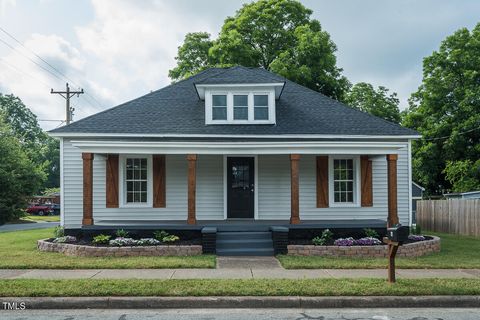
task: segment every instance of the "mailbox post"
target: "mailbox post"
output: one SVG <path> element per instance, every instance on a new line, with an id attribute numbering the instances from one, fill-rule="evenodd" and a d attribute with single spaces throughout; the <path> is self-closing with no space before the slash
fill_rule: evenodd
<path id="1" fill-rule="evenodd" d="M 388 257 L 389 261 L 388 268 L 388 282 L 392 283 L 396 282 L 395 269 L 395 259 L 398 249 L 403 243 L 403 242 L 407 240 L 409 235 L 409 228 L 398 224 L 390 228 L 387 228 L 387 237 L 383 239 L 385 243 L 388 244 Z"/>

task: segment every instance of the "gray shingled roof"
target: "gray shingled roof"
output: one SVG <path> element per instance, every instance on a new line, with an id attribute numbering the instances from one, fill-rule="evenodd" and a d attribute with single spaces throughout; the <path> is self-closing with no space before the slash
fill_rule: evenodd
<path id="1" fill-rule="evenodd" d="M 386 135 L 419 135 L 416 131 L 389 122 L 360 111 L 263 69 L 239 67 L 211 68 L 194 76 L 115 107 L 96 114 L 50 132 L 58 134 L 65 133 L 100 133 L 131 134 L 204 134 L 233 135 L 237 134 L 262 135 L 293 134 L 363 135 L 381 136 Z M 281 97 L 276 102 L 276 125 L 205 125 L 204 101 L 199 99 L 194 85 L 202 83 L 262 83 L 273 82 L 286 82 Z"/>

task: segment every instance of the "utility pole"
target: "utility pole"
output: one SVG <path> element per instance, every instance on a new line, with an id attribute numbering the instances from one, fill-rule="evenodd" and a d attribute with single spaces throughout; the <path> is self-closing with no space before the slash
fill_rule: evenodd
<path id="1" fill-rule="evenodd" d="M 66 101 L 66 121 L 65 119 L 66 125 L 67 125 L 71 123 L 74 109 L 73 107 L 70 107 L 70 98 L 76 95 L 79 97 L 79 95 L 84 93 L 84 91 L 82 88 L 81 91 L 70 91 L 69 85 L 70 84 L 66 83 L 66 91 L 55 91 L 51 88 L 51 94 L 58 94 L 63 97 Z"/>

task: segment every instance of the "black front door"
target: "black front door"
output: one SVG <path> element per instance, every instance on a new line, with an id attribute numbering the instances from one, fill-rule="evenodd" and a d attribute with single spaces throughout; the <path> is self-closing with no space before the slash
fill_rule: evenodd
<path id="1" fill-rule="evenodd" d="M 227 157 L 227 184 L 228 218 L 254 218 L 254 157 Z"/>

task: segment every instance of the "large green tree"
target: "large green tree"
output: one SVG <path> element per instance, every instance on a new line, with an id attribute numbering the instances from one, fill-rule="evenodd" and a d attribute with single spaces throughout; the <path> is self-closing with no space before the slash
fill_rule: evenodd
<path id="1" fill-rule="evenodd" d="M 0 114 L 3 115 L 4 120 L 11 129 L 13 135 L 18 138 L 23 150 L 36 166 L 43 168 L 47 174 L 47 178 L 44 183 L 39 188 L 41 189 L 53 187 L 58 187 L 60 180 L 59 175 L 60 169 L 59 162 L 59 142 L 46 134 L 41 128 L 38 123 L 36 115 L 32 113 L 30 109 L 25 106 L 21 99 L 13 95 L 2 95 L 0 92 Z"/>
<path id="2" fill-rule="evenodd" d="M 312 11 L 302 5 L 299 1 L 291 0 L 260 0 L 242 6 L 233 17 L 227 17 L 216 40 L 211 40 L 208 34 L 202 32 L 188 34 L 183 45 L 178 48 L 177 66 L 168 73 L 174 81 L 188 77 L 206 68 L 214 66 L 223 66 L 242 65 L 248 67 L 261 67 L 279 74 L 289 79 L 334 98 L 341 99 L 349 87 L 349 81 L 341 74 L 342 69 L 338 68 L 335 54 L 336 46 L 330 38 L 329 34 L 321 28 L 319 21 L 311 18 Z"/>
<path id="3" fill-rule="evenodd" d="M 21 142 L 15 134 L 10 126 L 5 122 L 4 118 L 0 113 L 0 152 L 2 161 L 0 161 L 0 224 L 13 219 L 22 215 L 26 204 L 27 198 L 32 195 L 38 190 L 45 180 L 46 176 L 42 168 L 36 165 L 28 156 L 23 147 Z"/>
<path id="4" fill-rule="evenodd" d="M 440 49 L 424 59 L 423 64 L 423 81 L 417 92 L 411 95 L 410 105 L 403 120 L 403 124 L 417 130 L 423 135 L 423 139 L 415 141 L 413 145 L 413 172 L 416 180 L 426 187 L 430 193 L 439 193 L 444 189 L 456 191 L 466 191 L 480 188 L 480 165 L 478 161 L 480 157 L 480 23 L 471 31 L 464 28 L 447 37 L 441 44 Z"/>
<path id="5" fill-rule="evenodd" d="M 388 89 L 380 85 L 376 90 L 371 84 L 361 82 L 354 85 L 346 95 L 344 102 L 349 105 L 360 110 L 379 117 L 391 122 L 400 123 L 401 118 L 399 108 L 399 100 L 396 93 L 394 92 L 390 94 Z"/>

